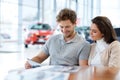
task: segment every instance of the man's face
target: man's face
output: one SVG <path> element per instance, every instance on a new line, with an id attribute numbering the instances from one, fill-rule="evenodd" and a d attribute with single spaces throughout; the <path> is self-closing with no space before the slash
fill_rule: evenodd
<path id="1" fill-rule="evenodd" d="M 60 27 L 61 32 L 62 32 L 65 38 L 69 38 L 70 37 L 74 34 L 75 30 L 74 29 L 76 25 L 76 24 L 71 23 L 71 21 L 69 20 L 63 20 L 65 21 L 61 21 L 58 23 Z"/>

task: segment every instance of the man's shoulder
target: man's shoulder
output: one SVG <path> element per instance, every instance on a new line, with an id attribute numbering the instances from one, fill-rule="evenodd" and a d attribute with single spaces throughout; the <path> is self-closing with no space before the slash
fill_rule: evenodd
<path id="1" fill-rule="evenodd" d="M 55 34 L 57 35 L 53 35 L 49 38 L 52 39 L 58 39 L 62 37 L 62 34 Z"/>

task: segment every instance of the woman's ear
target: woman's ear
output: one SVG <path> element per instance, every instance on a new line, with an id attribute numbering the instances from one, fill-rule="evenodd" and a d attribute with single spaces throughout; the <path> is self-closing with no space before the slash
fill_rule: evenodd
<path id="1" fill-rule="evenodd" d="M 102 34 L 102 37 L 104 37 L 104 34 Z"/>

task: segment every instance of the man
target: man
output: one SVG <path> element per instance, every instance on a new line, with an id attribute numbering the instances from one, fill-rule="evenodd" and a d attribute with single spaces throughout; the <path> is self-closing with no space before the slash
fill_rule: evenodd
<path id="1" fill-rule="evenodd" d="M 36 62 L 41 63 L 46 59 L 49 57 L 50 57 L 50 65 L 61 65 L 76 66 L 81 65 L 79 66 L 84 66 L 88 65 L 88 60 L 90 48 L 90 44 L 83 39 L 80 35 L 75 32 L 76 21 L 77 17 L 75 12 L 73 10 L 65 8 L 66 9 L 62 9 L 59 13 L 56 18 L 57 18 L 57 21 L 60 27 L 60 29 L 62 33 L 62 34 L 55 35 L 50 38 L 45 44 L 42 48 L 40 53 L 36 56 L 31 59 Z M 27 62 L 26 61 L 25 67 L 26 69 L 31 68 L 31 65 Z"/>

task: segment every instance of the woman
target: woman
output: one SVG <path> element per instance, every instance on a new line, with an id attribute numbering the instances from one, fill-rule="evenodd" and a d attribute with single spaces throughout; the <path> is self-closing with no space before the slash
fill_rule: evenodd
<path id="1" fill-rule="evenodd" d="M 99 66 L 97 65 L 101 66 L 116 67 L 120 67 L 120 43 L 117 39 L 117 37 L 112 25 L 110 20 L 106 17 L 102 16 L 99 16 L 95 17 L 93 20 L 92 18 L 92 23 L 90 29 L 90 34 L 91 38 L 94 42 L 95 43 L 91 44 L 91 50 L 89 60 L 89 65 L 96 66 L 94 65 Z"/>

